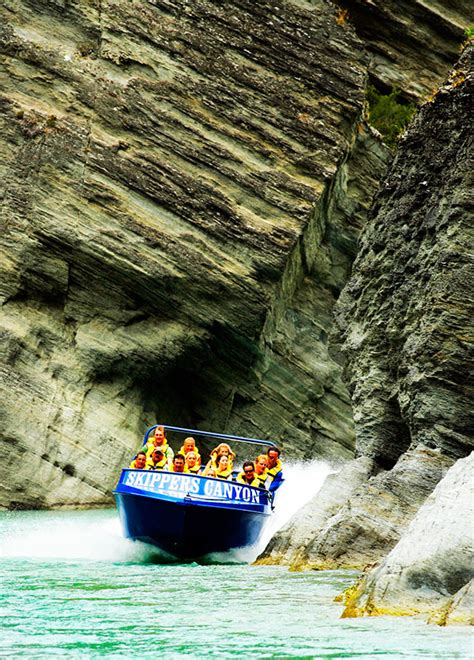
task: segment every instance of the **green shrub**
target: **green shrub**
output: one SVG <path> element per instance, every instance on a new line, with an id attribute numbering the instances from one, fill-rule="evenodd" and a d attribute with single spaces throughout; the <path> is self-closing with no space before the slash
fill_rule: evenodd
<path id="1" fill-rule="evenodd" d="M 367 95 L 369 123 L 381 133 L 386 143 L 393 148 L 396 144 L 399 136 L 405 128 L 416 110 L 416 104 L 412 103 L 407 104 L 399 101 L 399 94 L 398 90 L 393 89 L 389 95 L 380 94 L 374 86 L 369 85 Z"/>

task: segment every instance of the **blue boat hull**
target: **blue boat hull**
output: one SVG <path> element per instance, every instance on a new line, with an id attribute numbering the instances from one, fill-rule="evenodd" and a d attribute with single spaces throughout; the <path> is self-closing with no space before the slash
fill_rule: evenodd
<path id="1" fill-rule="evenodd" d="M 124 470 L 118 485 L 114 492 L 125 536 L 151 544 L 181 559 L 195 559 L 214 552 L 221 552 L 252 545 L 257 542 L 265 522 L 271 513 L 271 498 L 266 491 L 214 479 L 187 475 L 175 475 L 168 473 L 151 474 L 133 470 Z"/>

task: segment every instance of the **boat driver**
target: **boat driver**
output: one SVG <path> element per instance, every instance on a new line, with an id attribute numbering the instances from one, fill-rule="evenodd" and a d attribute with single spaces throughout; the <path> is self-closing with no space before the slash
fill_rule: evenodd
<path id="1" fill-rule="evenodd" d="M 238 475 L 236 479 L 237 483 L 240 483 L 249 486 L 260 487 L 260 483 L 255 474 L 255 467 L 253 461 L 245 461 L 243 464 L 243 470 Z"/>
<path id="2" fill-rule="evenodd" d="M 143 451 L 139 451 L 136 456 L 132 461 L 129 467 L 129 468 L 134 469 L 146 469 L 146 462 L 147 464 L 146 453 Z"/>

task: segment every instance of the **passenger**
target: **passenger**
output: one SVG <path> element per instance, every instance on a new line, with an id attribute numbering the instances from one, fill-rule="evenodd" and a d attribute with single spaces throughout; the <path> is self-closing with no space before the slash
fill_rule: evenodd
<path id="1" fill-rule="evenodd" d="M 229 445 L 225 443 L 221 443 L 215 448 L 211 452 L 210 456 L 210 460 L 207 465 L 209 466 L 212 465 L 216 470 L 217 466 L 217 462 L 221 455 L 226 454 L 229 458 L 230 466 L 232 470 L 233 466 L 233 461 L 235 457 L 235 454 L 232 450 Z"/>
<path id="2" fill-rule="evenodd" d="M 188 451 L 185 456 L 185 472 L 189 473 L 198 474 L 200 471 L 201 467 L 198 461 L 196 452 L 192 451 Z"/>
<path id="3" fill-rule="evenodd" d="M 171 462 L 173 459 L 174 453 L 172 449 L 168 444 L 165 434 L 165 430 L 163 426 L 158 426 L 155 428 L 154 435 L 150 438 L 149 436 L 147 443 L 142 449 L 142 451 L 146 451 L 147 455 L 147 458 L 150 458 L 153 450 L 156 447 L 161 447 L 166 457 L 167 461 Z"/>
<path id="4" fill-rule="evenodd" d="M 260 483 L 255 474 L 255 467 L 253 461 L 245 461 L 243 464 L 243 471 L 239 473 L 236 479 L 237 483 L 244 484 L 248 486 L 260 487 Z"/>
<path id="5" fill-rule="evenodd" d="M 264 454 L 257 456 L 255 463 L 255 476 L 259 482 L 259 487 L 265 488 L 265 484 L 268 477 L 267 468 L 268 467 L 267 456 Z"/>
<path id="6" fill-rule="evenodd" d="M 146 465 L 147 461 L 146 454 L 144 451 L 139 451 L 136 456 L 132 461 L 129 467 L 129 468 L 136 469 L 146 469 Z"/>
<path id="7" fill-rule="evenodd" d="M 217 467 L 215 472 L 215 476 L 220 479 L 226 479 L 228 480 L 232 478 L 232 468 L 230 465 L 229 457 L 225 454 L 221 454 L 218 460 Z"/>
<path id="8" fill-rule="evenodd" d="M 216 478 L 216 471 L 211 465 L 210 467 L 206 467 L 204 471 L 203 476 L 212 477 Z"/>
<path id="9" fill-rule="evenodd" d="M 147 460 L 146 465 L 146 469 L 153 470 L 166 470 L 168 467 L 168 461 L 162 447 L 155 447 L 152 452 L 151 457 Z"/>
<path id="10" fill-rule="evenodd" d="M 185 471 L 185 457 L 181 454 L 179 453 L 174 456 L 173 462 L 169 468 L 170 471 L 178 473 L 184 473 Z"/>
<path id="11" fill-rule="evenodd" d="M 270 447 L 267 451 L 267 461 L 268 465 L 267 470 L 268 479 L 267 486 L 272 491 L 278 488 L 283 480 L 282 464 L 280 460 L 280 449 L 276 447 Z"/>
<path id="12" fill-rule="evenodd" d="M 190 452 L 195 452 L 197 460 L 199 467 L 201 464 L 201 457 L 194 438 L 192 437 L 188 437 L 184 440 L 182 448 L 178 451 L 185 456 Z"/>

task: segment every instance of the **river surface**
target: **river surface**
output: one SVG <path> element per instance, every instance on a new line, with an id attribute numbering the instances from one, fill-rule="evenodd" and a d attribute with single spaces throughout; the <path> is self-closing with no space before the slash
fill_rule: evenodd
<path id="1" fill-rule="evenodd" d="M 353 582 L 358 573 L 347 571 L 292 573 L 281 567 L 256 567 L 244 562 L 254 557 L 240 555 L 213 557 L 207 565 L 171 563 L 151 547 L 123 539 L 115 509 L 95 511 L 57 512 L 5 512 L 0 514 L 0 587 L 2 595 L 0 657 L 13 658 L 67 657 L 72 658 L 195 658 L 208 657 L 231 658 L 346 658 L 473 658 L 471 631 L 467 628 L 438 628 L 413 618 L 376 617 L 359 619 L 340 619 L 342 608 L 333 598 Z M 322 484 L 330 468 L 321 465 L 296 472 L 299 484 L 298 496 L 289 497 L 278 518 L 280 524 Z"/>

